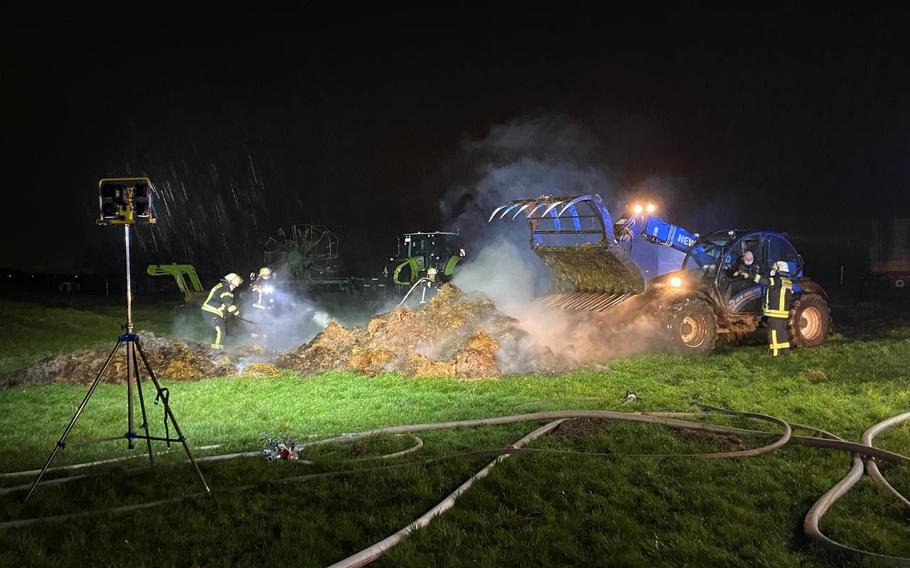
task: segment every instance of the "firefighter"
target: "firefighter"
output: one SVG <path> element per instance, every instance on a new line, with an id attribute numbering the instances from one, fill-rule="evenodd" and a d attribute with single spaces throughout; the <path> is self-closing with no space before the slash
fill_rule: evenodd
<path id="1" fill-rule="evenodd" d="M 267 311 L 271 311 L 274 306 L 274 290 L 273 286 L 269 281 L 274 278 L 274 274 L 269 267 L 261 267 L 257 275 L 256 273 L 251 274 L 251 280 L 250 289 L 255 295 L 252 307 L 259 310 Z"/>
<path id="2" fill-rule="evenodd" d="M 436 291 L 441 284 L 438 280 L 438 271 L 434 266 L 427 269 L 426 277 L 421 279 L 422 288 L 420 304 L 424 304 L 435 295 Z"/>
<path id="3" fill-rule="evenodd" d="M 201 308 L 203 312 L 209 315 L 213 338 L 211 345 L 212 350 L 219 350 L 223 349 L 222 341 L 225 334 L 225 321 L 227 316 L 239 317 L 240 311 L 234 303 L 234 296 L 233 291 L 243 283 L 243 279 L 235 273 L 229 273 L 220 280 L 211 290 Z"/>
<path id="4" fill-rule="evenodd" d="M 769 346 L 774 357 L 788 354 L 790 347 L 788 332 L 788 325 L 792 295 L 792 282 L 789 276 L 789 264 L 784 261 L 778 261 L 773 264 L 769 277 L 762 277 L 756 274 L 753 280 L 766 288 L 763 309 L 763 314 L 767 320 L 769 339 Z"/>

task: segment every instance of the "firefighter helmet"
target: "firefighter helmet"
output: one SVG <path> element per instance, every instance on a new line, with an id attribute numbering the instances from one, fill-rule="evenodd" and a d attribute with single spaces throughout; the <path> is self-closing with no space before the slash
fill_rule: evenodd
<path id="1" fill-rule="evenodd" d="M 238 287 L 243 283 L 243 279 L 235 273 L 228 273 L 224 278 L 224 279 L 232 290 Z"/>
<path id="2" fill-rule="evenodd" d="M 789 264 L 785 261 L 776 261 L 773 267 L 776 272 L 779 273 L 789 274 Z"/>
<path id="3" fill-rule="evenodd" d="M 270 268 L 266 267 L 261 267 L 258 273 L 258 277 L 261 279 L 270 279 L 272 276 L 272 272 Z"/>

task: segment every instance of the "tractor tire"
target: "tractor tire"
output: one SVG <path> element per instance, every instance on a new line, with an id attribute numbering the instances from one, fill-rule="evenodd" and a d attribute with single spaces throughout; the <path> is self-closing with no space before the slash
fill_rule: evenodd
<path id="1" fill-rule="evenodd" d="M 821 295 L 811 293 L 802 295 L 793 302 L 788 323 L 788 330 L 791 343 L 797 348 L 818 346 L 826 342 L 830 326 L 830 310 L 826 300 Z"/>
<path id="2" fill-rule="evenodd" d="M 680 353 L 690 355 L 706 355 L 711 353 L 714 349 L 717 337 L 717 320 L 716 315 L 710 305 L 702 300 L 690 300 L 670 308 L 669 317 L 667 324 L 668 339 L 672 349 Z"/>

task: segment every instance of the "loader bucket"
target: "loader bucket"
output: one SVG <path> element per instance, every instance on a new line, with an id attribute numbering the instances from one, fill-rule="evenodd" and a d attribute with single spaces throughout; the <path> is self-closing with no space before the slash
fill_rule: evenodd
<path id="1" fill-rule="evenodd" d="M 645 283 L 641 272 L 614 238 L 612 218 L 598 194 L 566 197 L 542 196 L 534 199 L 510 201 L 495 209 L 489 220 L 524 217 L 529 223 L 531 248 L 553 271 L 550 295 L 544 300 L 549 306 L 578 310 L 603 311 L 644 290 Z"/>

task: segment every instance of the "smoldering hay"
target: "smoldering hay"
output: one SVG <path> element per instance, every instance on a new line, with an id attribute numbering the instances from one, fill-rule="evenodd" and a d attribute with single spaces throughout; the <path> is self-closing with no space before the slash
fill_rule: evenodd
<path id="1" fill-rule="evenodd" d="M 452 283 L 441 287 L 430 301 L 416 309 L 401 307 L 374 317 L 365 325 L 345 328 L 333 321 L 312 340 L 284 354 L 238 348 L 213 357 L 204 344 L 140 333 L 142 345 L 159 378 L 171 380 L 193 380 L 206 377 L 231 376 L 273 376 L 287 370 L 308 376 L 328 371 L 349 371 L 367 375 L 395 372 L 414 377 L 453 377 L 469 379 L 499 376 L 503 374 L 558 372 L 581 364 L 568 353 L 558 353 L 545 344 L 534 341 L 529 332 L 534 326 L 523 327 L 522 322 L 499 311 L 492 301 L 480 292 L 464 293 Z M 43 384 L 54 382 L 89 384 L 103 365 L 111 350 L 103 348 L 47 357 L 25 368 L 0 377 L 0 385 Z M 106 377 L 106 382 L 125 382 L 125 352 L 122 348 Z"/>
<path id="2" fill-rule="evenodd" d="M 139 332 L 140 340 L 150 364 L 158 377 L 171 380 L 192 380 L 202 378 L 235 375 L 258 376 L 279 374 L 277 368 L 266 361 L 275 357 L 255 348 L 245 348 L 213 357 L 205 344 L 161 337 L 149 332 Z M 60 382 L 75 384 L 88 384 L 92 382 L 110 354 L 111 347 L 47 356 L 23 369 L 4 374 L 0 378 L 0 387 L 27 384 L 33 385 Z M 108 383 L 122 383 L 126 381 L 126 347 L 120 347 L 103 379 Z M 145 369 L 140 360 L 140 373 L 146 375 Z"/>
<path id="3" fill-rule="evenodd" d="M 410 376 L 434 376 L 468 378 L 492 377 L 515 369 L 515 360 L 521 360 L 520 370 L 527 372 L 556 371 L 570 367 L 574 362 L 560 356 L 545 346 L 529 349 L 524 341 L 527 335 L 517 320 L 501 313 L 489 298 L 480 294 L 464 294 L 455 285 L 449 284 L 442 287 L 432 299 L 418 309 L 399 308 L 371 319 L 367 325 L 344 328 L 333 322 L 309 343 L 281 357 L 277 363 L 278 367 L 309 374 L 329 370 L 342 370 L 368 374 L 397 372 Z"/>

